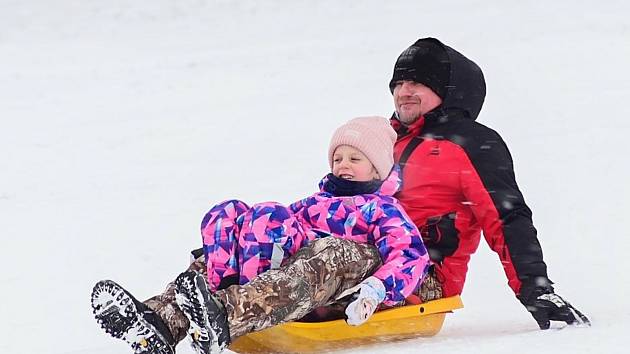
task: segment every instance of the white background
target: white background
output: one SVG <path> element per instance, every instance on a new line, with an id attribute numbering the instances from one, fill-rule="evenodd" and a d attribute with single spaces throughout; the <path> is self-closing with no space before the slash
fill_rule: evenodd
<path id="1" fill-rule="evenodd" d="M 513 153 L 518 182 L 534 214 L 550 275 L 559 293 L 592 318 L 593 328 L 561 327 L 542 332 L 509 290 L 499 262 L 483 241 L 470 266 L 469 278 L 463 296 L 465 308 L 449 316 L 441 333 L 435 337 L 354 350 L 359 353 L 494 353 L 517 352 L 556 353 L 625 353 L 630 316 L 627 298 L 630 288 L 627 223 L 630 197 L 627 138 L 630 127 L 630 22 L 628 1 L 378 1 L 286 0 L 282 1 L 174 0 L 131 1 L 115 0 L 0 0 L 0 353 L 109 354 L 130 352 L 126 345 L 105 335 L 93 319 L 88 298 L 95 281 L 113 278 L 143 299 L 156 293 L 188 264 L 188 250 L 200 246 L 199 221 L 209 207 L 225 198 L 239 198 L 251 203 L 272 200 L 288 203 L 314 192 L 320 177 L 327 173 L 326 151 L 330 134 L 338 125 L 357 115 L 391 115 L 393 103 L 387 86 L 396 56 L 419 37 L 436 36 L 478 62 L 485 72 L 489 93 L 478 121 L 500 131 Z M 185 343 L 179 352 L 190 353 Z"/>

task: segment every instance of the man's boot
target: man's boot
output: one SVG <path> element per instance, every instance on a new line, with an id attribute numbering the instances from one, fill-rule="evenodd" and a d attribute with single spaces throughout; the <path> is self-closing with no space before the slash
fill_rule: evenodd
<path id="1" fill-rule="evenodd" d="M 194 271 L 187 271 L 180 274 L 175 281 L 176 291 L 176 302 L 189 320 L 190 324 L 188 332 L 191 336 L 193 349 L 198 353 L 202 354 L 221 353 L 230 343 L 230 334 L 226 311 L 224 305 L 211 294 L 206 280 L 204 276 Z"/>
<path id="2" fill-rule="evenodd" d="M 94 316 L 103 329 L 113 337 L 125 340 L 137 354 L 145 353 L 150 354 L 174 354 L 175 341 L 163 320 L 152 310 L 146 305 L 140 302 L 121 286 L 110 280 L 102 280 L 95 285 L 92 293 L 91 300 Z"/>

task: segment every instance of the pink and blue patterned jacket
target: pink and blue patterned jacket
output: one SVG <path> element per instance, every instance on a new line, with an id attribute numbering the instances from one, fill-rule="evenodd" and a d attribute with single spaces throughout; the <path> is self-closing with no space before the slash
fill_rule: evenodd
<path id="1" fill-rule="evenodd" d="M 399 176 L 399 169 L 395 168 L 376 193 L 344 197 L 336 197 L 323 189 L 326 177 L 320 183 L 320 192 L 303 199 L 290 205 L 290 209 L 295 216 L 309 240 L 330 235 L 347 239 L 360 243 L 368 243 L 376 246 L 381 256 L 383 264 L 373 275 L 382 281 L 386 290 L 385 305 L 392 305 L 403 300 L 412 293 L 426 274 L 430 263 L 428 254 L 418 230 L 399 203 L 393 196 L 401 186 L 401 180 Z"/>
<path id="2" fill-rule="evenodd" d="M 212 290 L 220 288 L 223 281 L 236 275 L 240 284 L 246 284 L 261 273 L 278 266 L 314 239 L 331 236 L 374 245 L 378 250 L 383 264 L 373 275 L 382 281 L 386 290 L 384 305 L 393 305 L 403 300 L 413 292 L 428 271 L 429 257 L 418 230 L 393 195 L 401 186 L 398 167 L 394 169 L 375 193 L 350 196 L 335 196 L 324 189 L 327 177 L 320 182 L 320 191 L 287 207 L 275 202 L 258 203 L 250 207 L 240 200 L 229 200 L 215 206 L 204 217 L 201 226 L 209 283 Z M 276 253 L 279 249 L 281 254 L 279 261 Z"/>

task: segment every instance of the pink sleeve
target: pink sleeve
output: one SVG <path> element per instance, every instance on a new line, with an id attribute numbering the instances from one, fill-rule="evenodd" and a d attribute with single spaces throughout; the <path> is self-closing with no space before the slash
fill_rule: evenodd
<path id="1" fill-rule="evenodd" d="M 429 256 L 418 230 L 399 204 L 383 203 L 381 207 L 381 214 L 376 221 L 373 233 L 375 245 L 380 253 L 383 264 L 373 275 L 382 281 L 386 290 L 385 305 L 393 305 L 402 301 L 414 291 L 427 272 L 430 264 Z"/>

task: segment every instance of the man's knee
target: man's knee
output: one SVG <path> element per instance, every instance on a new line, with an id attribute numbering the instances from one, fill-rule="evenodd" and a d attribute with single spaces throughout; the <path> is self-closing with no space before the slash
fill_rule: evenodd
<path id="1" fill-rule="evenodd" d="M 325 251 L 332 252 L 346 252 L 368 254 L 374 254 L 378 255 L 378 252 L 375 247 L 369 244 L 359 243 L 354 241 L 332 236 L 312 240 L 310 245 L 315 251 L 317 253 Z"/>
<path id="2" fill-rule="evenodd" d="M 337 237 L 330 236 L 328 237 L 319 238 L 314 240 L 310 243 L 312 248 L 319 250 L 330 249 L 335 250 L 344 247 L 355 247 L 356 243 L 352 241 L 347 240 Z"/>
<path id="3" fill-rule="evenodd" d="M 312 254 L 317 255 L 322 258 L 341 263 L 339 266 L 344 267 L 349 266 L 353 267 L 357 264 L 361 264 L 370 269 L 380 265 L 382 261 L 379 253 L 375 246 L 370 244 L 360 243 L 353 241 L 331 236 L 312 241 L 310 246 Z"/>

